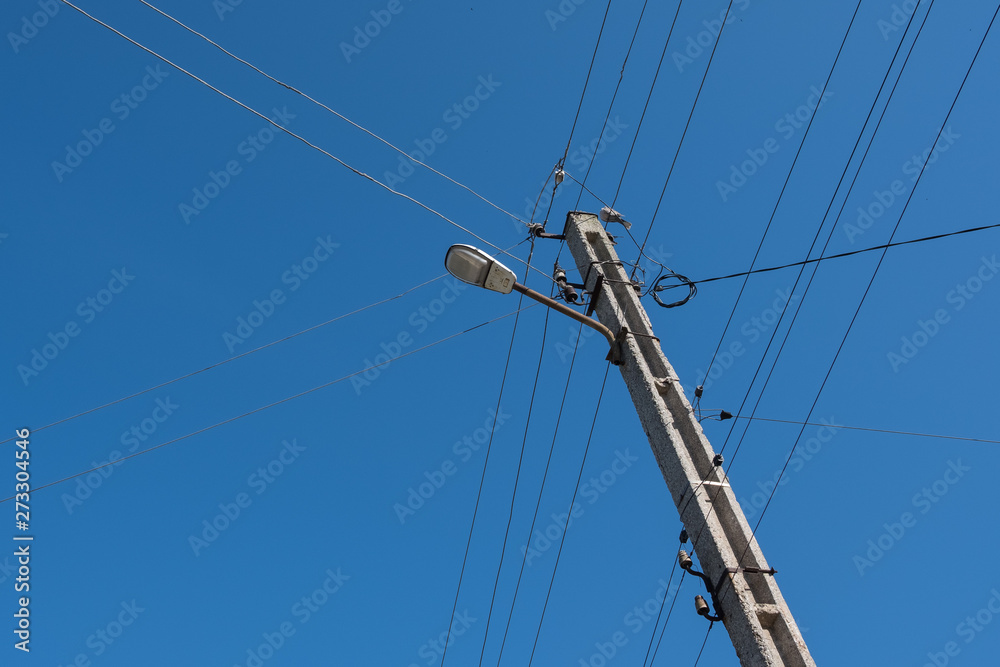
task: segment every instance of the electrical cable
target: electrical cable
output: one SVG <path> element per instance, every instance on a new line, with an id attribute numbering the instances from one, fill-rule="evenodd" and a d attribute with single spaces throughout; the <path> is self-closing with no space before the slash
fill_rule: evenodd
<path id="1" fill-rule="evenodd" d="M 136 452 L 57 480 L 33 487 L 32 492 L 57 485 L 70 480 L 105 468 L 153 451 L 169 445 L 285 403 L 341 382 L 374 369 L 430 348 L 488 325 L 536 306 L 536 303 L 497 317 L 423 346 L 403 353 L 392 359 L 370 365 L 363 369 L 348 374 L 331 381 L 230 418 L 146 449 Z M 0 499 L 0 504 L 14 499 L 15 496 Z"/>
<path id="2" fill-rule="evenodd" d="M 711 631 L 714 626 L 714 621 L 710 621 L 709 627 L 706 633 L 705 638 L 702 645 L 694 664 L 694 667 L 696 667 L 699 663 L 708 640 L 709 635 Z"/>
<path id="3" fill-rule="evenodd" d="M 523 462 L 536 393 L 545 350 L 545 345 L 549 315 L 553 310 L 546 308 L 538 360 L 535 377 L 532 388 L 526 420 L 510 504 L 508 520 L 506 525 L 503 543 L 488 614 L 479 663 L 480 667 L 483 662 L 496 595 L 513 517 L 514 507 L 520 479 L 520 474 Z"/>
<path id="4" fill-rule="evenodd" d="M 459 577 L 452 609 L 449 617 L 447 634 L 441 656 L 440 666 L 443 667 L 450 642 L 451 632 L 459 598 L 470 549 L 488 467 L 495 430 L 496 415 L 500 414 L 500 409 L 519 321 L 519 314 L 514 321 L 511 337 L 503 372 L 494 417 L 494 428 L 491 428 L 487 444 L 483 469 L 479 485 L 470 529 Z M 530 268 L 535 244 L 532 242 L 524 280 L 527 281 L 527 273 Z M 520 311 L 524 293 L 518 293 L 518 314 Z"/>
<path id="5" fill-rule="evenodd" d="M 991 444 L 1000 444 L 1000 440 L 936 434 L 864 427 L 842 425 L 817 422 L 807 422 L 759 417 L 752 417 L 736 415 L 734 419 L 739 419 L 807 426 L 815 426 L 831 428 L 910 436 L 982 443 Z"/>
<path id="6" fill-rule="evenodd" d="M 656 656 L 663 639 L 665 632 L 670 619 L 685 577 L 688 571 L 684 570 L 678 584 L 678 590 L 672 601 L 658 639 L 651 658 L 650 661 L 650 667 L 654 664 Z M 654 637 L 655 635 L 655 627 L 654 629 Z"/>
<path id="7" fill-rule="evenodd" d="M 648 94 L 630 147 L 614 197 L 610 206 L 613 210 L 622 187 L 623 181 L 637 141 L 661 68 L 673 31 L 677 21 L 683 0 L 679 0 L 678 4 L 666 38 Z"/>
<path id="8" fill-rule="evenodd" d="M 404 151 L 383 138 L 307 94 L 265 72 L 246 60 L 234 54 L 203 34 L 197 31 L 145 0 L 138 0 L 143 4 L 193 34 L 199 37 L 227 55 L 243 64 L 275 83 L 299 95 L 384 144 L 416 164 L 429 170 L 467 191 L 492 207 L 527 226 L 527 222 L 515 215 L 505 210 L 469 187 L 426 164 L 414 158 Z"/>
<path id="9" fill-rule="evenodd" d="M 660 196 L 649 224 L 643 242 L 640 247 L 640 256 L 648 240 L 650 233 L 663 200 L 666 189 L 675 166 L 681 149 L 685 139 L 706 80 L 715 56 L 723 32 L 728 21 L 728 17 L 734 1 L 730 0 L 724 17 L 710 55 L 707 66 L 701 81 L 679 141 L 666 178 Z M 632 276 L 634 279 L 634 270 Z"/>
<path id="10" fill-rule="evenodd" d="M 549 452 L 547 458 L 530 527 L 526 544 L 530 546 L 532 536 L 537 520 L 541 502 L 561 422 L 567 396 L 575 364 L 576 355 L 579 348 L 580 335 L 578 334 L 571 359 L 563 394 L 560 402 Z M 523 554 L 510 611 L 505 625 L 504 634 L 498 658 L 498 665 L 501 660 L 521 583 L 529 549 L 525 549 Z M 578 332 L 582 332 L 582 322 Z"/>
<path id="11" fill-rule="evenodd" d="M 602 138 L 605 130 L 624 76 L 624 72 L 638 33 L 646 8 L 648 4 L 648 0 L 644 0 L 634 31 L 620 70 L 619 77 L 609 104 L 607 112 L 598 136 Z M 596 162 L 597 156 L 596 150 L 587 167 L 581 186 L 585 184 L 589 176 L 593 165 Z M 573 208 L 578 209 L 580 200 L 584 191 L 582 189 Z"/>
<path id="12" fill-rule="evenodd" d="M 982 226 L 908 240 L 879 245 L 853 251 L 830 255 L 826 255 L 802 261 L 782 265 L 699 280 L 690 281 L 697 285 L 705 283 L 772 271 L 815 263 L 832 259 L 836 259 L 887 248 L 923 242 L 992 229 L 1000 227 L 1000 223 Z"/>
<path id="13" fill-rule="evenodd" d="M 199 370 L 193 371 L 131 394 L 58 420 L 32 430 L 32 432 L 41 431 L 145 394 L 213 369 L 250 355 L 351 316 L 402 297 L 422 287 L 446 277 L 446 273 L 408 289 L 399 294 L 365 306 L 350 312 L 338 316 L 321 323 L 260 346 L 212 364 Z M 13 441 L 14 437 L 0 442 L 2 444 Z"/>
<path id="14" fill-rule="evenodd" d="M 914 12 L 910 18 L 870 109 L 819 226 L 807 253 L 807 258 L 815 245 L 824 226 L 869 123 L 894 66 L 916 14 Z M 893 96 L 927 19 L 926 13 L 921 26 L 911 44 L 868 143 L 857 170 L 825 243 L 820 253 L 820 259 L 824 256 L 851 193 L 890 104 Z M 804 302 L 807 297 L 818 268 L 817 265 L 813 270 L 774 360 L 753 410 L 755 412 L 789 336 Z M 737 413 L 742 412 L 766 359 L 785 313 L 784 310 L 775 325 L 764 352 Z M 724 473 L 722 480 L 726 481 L 741 448 L 747 429 L 743 433 Z M 722 492 L 721 488 L 710 500 L 710 513 L 715 511 L 715 503 Z M 724 451 L 736 427 L 735 420 L 726 437 L 722 449 Z M 792 293 L 796 289 L 805 270 L 803 264 L 792 288 Z M 705 527 L 703 526 L 692 542 L 696 548 Z"/>
<path id="15" fill-rule="evenodd" d="M 529 662 L 530 667 L 536 650 L 553 586 L 564 544 L 570 518 L 579 488 L 592 439 L 594 430 L 601 405 L 608 376 L 611 366 L 610 361 L 607 365 L 592 423 L 585 448 L 578 476 L 569 508 L 566 515 L 567 519 L 567 524 L 561 535 L 555 563 L 546 594 L 538 629 L 536 633 Z"/>
<path id="16" fill-rule="evenodd" d="M 880 269 L 887 252 L 885 249 L 876 267 L 827 371 L 805 419 L 803 423 L 808 423 L 847 340 Z M 988 26 L 947 113 L 944 121 L 935 138 L 935 145 L 945 129 L 977 59 L 1000 10 L 999 5 Z M 737 565 L 740 566 L 770 505 L 776 490 L 785 472 L 805 429 L 803 425 L 775 482 L 775 487 L 770 494 L 755 525 L 749 541 L 740 558 Z M 890 242 L 898 229 L 926 169 L 926 161 L 922 166 L 890 237 Z M 723 598 L 728 592 L 728 588 L 722 594 Z M 928 15 L 932 8 L 932 4 L 928 9 Z"/>
<path id="17" fill-rule="evenodd" d="M 353 173 L 377 185 L 392 194 L 411 202 L 498 251 L 525 265 L 527 263 L 523 260 L 511 254 L 415 198 L 398 191 L 375 178 L 355 168 L 336 156 L 240 101 L 149 48 L 139 43 L 113 27 L 66 0 L 59 0 L 68 6 L 146 52 L 162 61 L 272 125 L 276 128 L 333 160 Z M 537 271 L 549 278 L 544 272 Z"/>
<path id="18" fill-rule="evenodd" d="M 673 566 L 667 582 L 666 590 L 663 600 L 661 600 L 660 608 L 656 617 L 647 650 L 643 663 L 643 667 L 646 667 L 651 652 L 653 648 L 653 644 L 656 637 L 656 631 L 660 621 L 667 597 L 670 595 L 671 584 L 678 567 L 677 558 L 672 558 Z M 669 619 L 669 612 L 664 624 L 664 629 Z M 682 576 L 687 572 L 682 571 Z M 674 600 L 677 597 L 675 593 Z M 672 611 L 673 605 L 670 606 Z"/>
<path id="19" fill-rule="evenodd" d="M 829 83 L 835 70 L 861 6 L 861 0 L 859 0 L 829 73 L 826 78 L 814 111 L 811 115 L 805 128 L 804 133 L 778 197 L 750 266 L 750 271 L 752 271 L 760 254 L 783 197 L 809 134 L 814 121 L 818 114 Z M 700 384 L 705 383 L 717 357 L 736 312 L 749 279 L 747 275 L 741 287 L 714 354 L 708 366 L 705 377 Z"/>

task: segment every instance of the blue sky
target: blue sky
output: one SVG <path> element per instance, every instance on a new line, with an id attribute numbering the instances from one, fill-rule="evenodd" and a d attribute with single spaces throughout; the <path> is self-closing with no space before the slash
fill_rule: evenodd
<path id="1" fill-rule="evenodd" d="M 673 569 L 681 525 L 618 372 L 606 373 L 604 341 L 540 306 L 521 311 L 512 341 L 518 299 L 464 286 L 444 276 L 443 255 L 451 243 L 485 244 L 429 210 L 383 189 L 60 2 L 17 0 L 0 11 L 8 95 L 0 246 L 6 297 L 3 440 L 30 428 L 30 484 L 40 487 L 135 453 L 140 455 L 31 493 L 30 655 L 7 632 L 4 665 L 439 665 L 441 634 L 454 629 L 445 664 L 532 664 L 639 665 L 677 597 L 654 664 L 694 664 L 708 626 L 691 605 L 701 586 Z M 558 233 L 568 210 L 602 207 L 575 179 L 622 212 L 652 258 L 697 281 L 747 270 L 761 241 L 757 268 L 805 260 L 816 232 L 829 255 L 881 244 L 903 240 L 994 224 L 998 42 L 990 33 L 953 109 L 949 110 L 997 7 L 987 2 L 935 3 L 859 170 L 858 165 L 929 3 L 921 3 L 868 126 L 864 126 L 915 3 L 864 0 L 831 75 L 856 4 L 736 1 L 699 94 L 726 2 L 683 2 L 640 130 L 640 119 L 677 4 L 649 2 L 622 74 L 642 2 L 612 2 L 569 150 L 547 229 Z M 569 139 L 606 5 L 596 0 L 490 3 L 260 3 L 159 3 L 169 14 L 495 203 L 500 211 L 297 94 L 264 78 L 142 4 L 90 2 L 83 9 L 287 129 L 513 255 L 504 260 L 524 281 L 529 251 L 524 219 Z M 879 252 L 822 262 L 811 282 L 794 267 L 749 278 L 717 357 L 711 362 L 744 281 L 708 281 L 684 307 L 664 310 L 644 299 L 665 351 L 689 391 L 711 370 L 702 406 L 776 420 L 994 439 L 998 233 L 988 230 L 888 250 L 812 413 L 811 407 L 879 261 Z M 806 426 L 756 535 L 818 664 L 986 665 L 1000 648 L 1000 580 L 987 566 L 1000 547 L 994 526 L 996 443 Z M 728 457 L 732 486 L 754 525 L 801 429 L 793 423 L 705 420 L 706 436 Z M 559 242 L 538 240 L 526 284 L 547 293 Z M 0 606 L 11 616 L 18 607 L 13 538 L 0 554 Z M 700 665 L 738 664 L 724 627 L 709 633 Z M 2 498 L 15 495 L 17 444 L 4 442 Z M 650 223 L 696 96 L 698 100 L 652 227 Z M 630 263 L 639 249 L 622 235 L 617 250 Z M 573 519 L 558 547 L 579 476 Z M 19 535 L 7 500 L 8 535 Z"/>

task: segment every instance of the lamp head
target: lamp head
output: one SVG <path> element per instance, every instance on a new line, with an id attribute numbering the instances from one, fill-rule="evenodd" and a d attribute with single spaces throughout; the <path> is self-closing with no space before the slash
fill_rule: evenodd
<path id="1" fill-rule="evenodd" d="M 480 249 L 464 244 L 457 244 L 450 247 L 446 254 L 445 265 L 449 273 L 464 282 L 504 294 L 510 293 L 513 289 L 516 279 L 515 273 Z"/>

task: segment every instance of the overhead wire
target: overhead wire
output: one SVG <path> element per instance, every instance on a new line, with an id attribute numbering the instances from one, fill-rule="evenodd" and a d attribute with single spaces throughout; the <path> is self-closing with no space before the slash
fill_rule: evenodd
<path id="1" fill-rule="evenodd" d="M 665 593 L 655 620 L 646 653 L 644 657 L 643 667 L 646 667 L 650 654 L 653 649 L 653 645 L 656 638 L 657 631 L 667 597 L 670 596 L 671 584 L 678 568 L 678 562 L 675 557 L 672 561 L 673 565 L 667 583 Z M 664 630 L 670 617 L 673 607 L 672 603 L 664 624 Z M 677 592 L 673 596 L 674 601 L 676 600 Z M 678 585 L 678 593 L 680 588 L 681 581 Z M 682 570 L 682 578 L 686 572 Z"/>
<path id="2" fill-rule="evenodd" d="M 814 109 L 804 130 L 803 135 L 777 199 L 751 263 L 749 271 L 753 270 L 759 257 L 769 231 L 792 176 L 815 119 L 819 114 L 819 109 L 828 86 L 835 70 L 861 6 L 861 0 L 859 0 L 833 63 L 827 76 Z M 746 287 L 749 277 L 748 275 L 742 284 L 716 349 L 710 361 L 702 385 L 706 381 L 731 325 Z"/>
<path id="3" fill-rule="evenodd" d="M 647 229 L 643 242 L 640 247 L 640 256 L 648 240 L 650 233 L 663 200 L 669 182 L 691 123 L 695 111 L 714 59 L 723 32 L 728 21 L 728 17 L 734 1 L 730 0 L 717 36 L 714 42 L 708 62 L 683 129 L 660 195 Z M 632 277 L 636 274 L 633 270 Z"/>
<path id="4" fill-rule="evenodd" d="M 520 476 L 534 405 L 544 355 L 547 330 L 551 309 L 546 308 L 542 334 L 542 339 L 536 371 L 529 402 L 528 410 L 512 495 L 508 519 L 505 531 L 503 544 L 488 615 L 479 664 L 483 663 L 493 610 L 508 539 L 514 511 L 514 505 L 520 480 Z M 507 634 L 507 627 L 504 629 L 504 641 Z M 513 610 L 513 602 L 512 601 L 511 614 Z M 522 574 L 524 561 L 522 560 Z M 508 628 L 510 620 L 508 615 Z M 518 582 L 520 584 L 520 572 Z"/>
<path id="5" fill-rule="evenodd" d="M 804 421 L 808 422 L 812 415 L 854 325 L 878 274 L 888 250 L 884 250 L 851 320 L 826 373 Z M 945 129 L 991 29 L 1000 11 L 998 5 L 958 89 L 941 126 L 937 133 L 934 143 L 936 144 Z M 805 429 L 803 425 L 775 482 L 775 486 L 771 492 L 752 531 L 750 539 L 739 560 L 737 565 L 740 566 L 768 510 L 777 488 L 785 472 Z M 897 231 L 919 185 L 928 163 L 925 161 L 922 165 L 890 237 L 890 242 Z M 932 2 L 927 11 L 928 15 L 933 7 Z M 728 592 L 728 588 L 722 594 L 723 598 Z"/>
<path id="6" fill-rule="evenodd" d="M 843 171 L 824 214 L 816 233 L 806 254 L 807 258 L 811 253 L 825 225 L 855 155 L 876 107 L 894 66 L 916 14 L 914 12 L 909 20 L 881 84 L 876 94 L 851 153 L 847 160 Z M 924 20 L 910 47 L 888 96 L 878 121 L 870 137 L 869 144 L 863 155 L 853 180 L 845 196 L 840 210 L 830 229 L 825 243 L 820 253 L 820 258 L 824 255 L 839 221 L 841 215 L 866 158 L 870 148 L 888 108 L 916 43 L 925 24 L 927 15 L 925 14 Z M 767 377 L 753 409 L 755 413 L 775 367 L 790 333 L 794 325 L 803 303 L 809 292 L 818 267 L 817 265 L 808 281 L 794 313 L 788 329 L 772 363 L 771 369 Z M 737 412 L 741 414 L 763 366 L 785 314 L 784 309 L 773 329 L 764 352 L 751 380 Z M 726 481 L 738 455 L 747 431 L 745 429 L 723 473 L 723 481 Z M 734 421 L 727 434 L 719 454 L 723 453 L 735 430 L 736 422 Z M 710 496 L 710 502 L 709 515 L 715 511 L 715 504 L 722 492 L 721 487 L 714 496 Z M 791 290 L 793 294 L 800 281 L 805 270 L 805 264 L 802 264 Z M 696 550 L 706 526 L 702 526 L 692 542 Z M 845 43 L 850 31 L 850 26 L 845 37 Z M 746 278 L 743 287 L 746 283 Z"/>
<path id="7" fill-rule="evenodd" d="M 806 426 L 816 426 L 837 429 L 852 430 L 888 434 L 949 440 L 984 443 L 989 444 L 1000 444 L 1000 440 L 928 433 L 843 425 L 830 423 L 788 420 L 751 416 L 736 415 L 732 418 L 739 419 Z"/>
<path id="8" fill-rule="evenodd" d="M 236 55 L 205 35 L 188 26 L 178 19 L 163 11 L 146 0 L 138 0 L 143 4 L 189 32 L 199 37 L 227 55 L 243 64 L 275 83 L 301 96 L 307 100 L 320 107 L 380 142 L 417 164 L 465 190 L 492 207 L 527 226 L 528 222 L 507 211 L 469 187 L 421 161 L 414 158 L 408 153 L 372 131 L 366 128 L 293 86 L 276 78 L 244 59 Z"/>
<path id="9" fill-rule="evenodd" d="M 33 432 L 41 431 L 118 404 L 216 368 L 274 346 L 341 320 L 402 297 L 420 288 L 444 278 L 446 273 L 412 287 L 394 296 L 375 302 L 268 343 L 214 363 L 201 369 L 189 372 L 174 378 L 144 389 L 47 424 L 33 429 Z M 4 444 L 14 440 L 14 437 L 0 442 Z"/>
<path id="10" fill-rule="evenodd" d="M 610 206 L 613 209 L 620 193 L 626 172 L 630 162 L 653 93 L 669 43 L 671 37 L 677 21 L 683 0 L 679 0 L 675 14 L 669 28 L 659 60 L 647 96 L 638 124 L 623 167 L 620 179 Z"/>
<path id="11" fill-rule="evenodd" d="M 154 446 L 110 461 L 59 479 L 33 487 L 32 492 L 54 486 L 79 477 L 151 452 L 183 440 L 294 400 L 388 364 L 441 344 L 447 341 L 463 335 L 536 306 L 538 304 L 532 304 L 450 335 L 382 362 L 371 364 L 362 369 L 309 389 L 216 423 L 198 430 Z M 0 504 L 14 499 L 15 496 L 0 499 Z"/>
<path id="12" fill-rule="evenodd" d="M 603 134 L 607 127 L 607 124 L 621 85 L 624 75 L 625 69 L 631 53 L 648 4 L 648 0 L 644 0 L 636 25 L 619 73 L 619 77 L 609 104 L 607 112 L 600 131 L 598 135 L 603 142 Z M 581 186 L 585 184 L 588 178 L 592 168 L 597 158 L 597 153 L 596 151 L 589 162 Z M 580 200 L 584 191 L 581 189 L 574 208 L 578 208 Z"/>
<path id="13" fill-rule="evenodd" d="M 656 656 L 664 636 L 681 589 L 687 573 L 686 570 L 682 572 L 678 585 L 678 589 L 673 598 L 667 616 L 661 629 L 659 637 L 656 642 L 656 644 L 649 662 L 650 667 L 654 664 Z M 656 633 L 655 632 L 656 628 L 654 626 L 654 638 Z"/>
<path id="14" fill-rule="evenodd" d="M 91 20 L 193 79 L 292 137 L 333 160 L 353 173 L 375 184 L 391 194 L 411 202 L 423 209 L 498 251 L 525 265 L 524 260 L 508 252 L 433 208 L 411 196 L 396 190 L 366 173 L 355 168 L 340 158 L 256 110 L 165 57 L 124 34 L 120 31 L 90 14 L 67 0 L 59 0 Z M 544 272 L 537 271 L 550 279 Z"/>
<path id="15" fill-rule="evenodd" d="M 496 420 L 500 410 L 519 322 L 519 315 L 516 315 L 512 329 L 511 337 L 500 385 L 494 418 L 494 428 L 490 429 L 489 437 L 486 448 L 483 470 L 479 484 L 470 528 L 451 613 L 448 622 L 448 628 L 441 656 L 440 667 L 444 666 L 454 620 L 466 568 L 482 495 L 496 429 Z M 534 242 L 532 242 L 525 271 L 525 281 L 527 281 L 527 273 L 531 266 L 531 260 L 534 250 Z M 524 294 L 519 292 L 518 299 L 518 313 L 520 312 Z"/>
<path id="16" fill-rule="evenodd" d="M 533 661 L 554 583 L 564 545 L 570 517 L 575 503 L 590 447 L 608 376 L 611 366 L 609 361 L 606 368 L 592 422 L 588 436 L 573 494 L 566 516 L 566 525 L 561 533 L 554 566 L 547 590 L 538 627 L 532 647 L 532 651 L 529 660 L 529 667 Z"/>

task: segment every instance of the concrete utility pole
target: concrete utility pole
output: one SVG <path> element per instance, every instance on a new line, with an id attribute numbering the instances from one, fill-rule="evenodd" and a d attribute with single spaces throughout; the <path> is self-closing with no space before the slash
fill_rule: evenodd
<path id="1" fill-rule="evenodd" d="M 596 214 L 570 212 L 567 219 L 564 235 L 600 321 L 618 335 L 622 362 L 619 366 L 654 454 L 688 535 L 692 540 L 713 599 L 743 667 L 787 666 L 792 667 L 816 667 L 758 544 L 732 490 L 686 398 L 676 374 L 660 348 L 638 294 Z M 698 612 L 708 616 L 708 609 L 702 604 Z"/>

